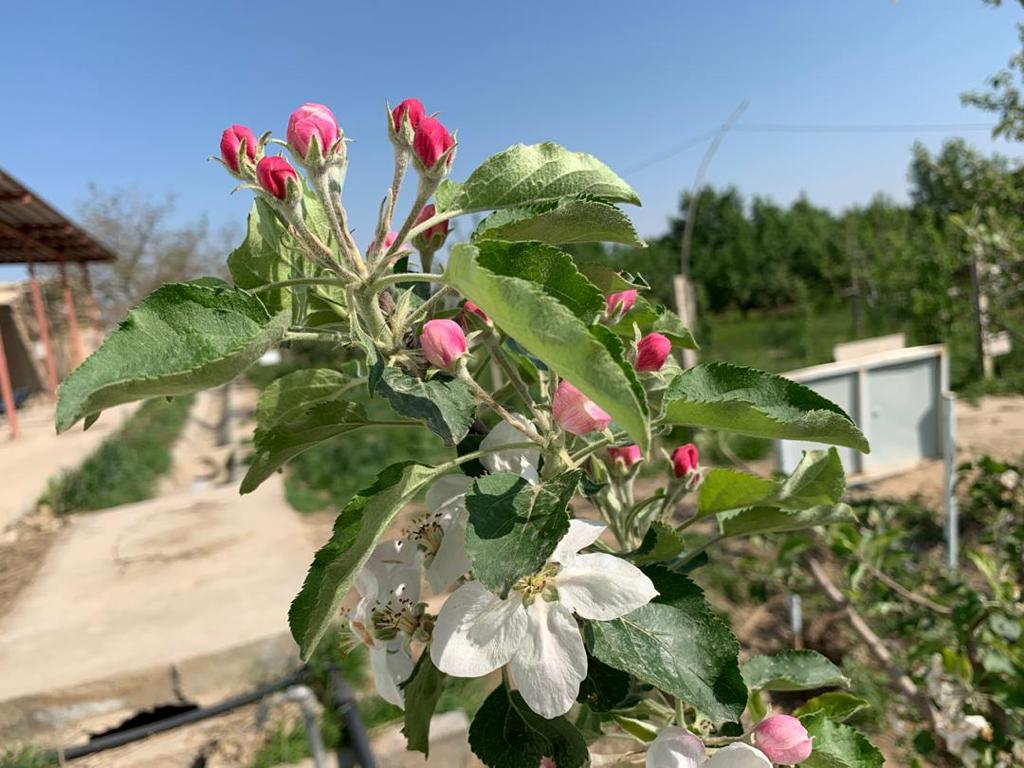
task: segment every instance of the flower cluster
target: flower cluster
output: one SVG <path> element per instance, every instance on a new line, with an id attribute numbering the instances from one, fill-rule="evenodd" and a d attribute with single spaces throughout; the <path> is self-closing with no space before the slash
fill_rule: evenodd
<path id="1" fill-rule="evenodd" d="M 737 741 L 716 750 L 709 756 L 703 742 L 696 735 L 685 729 L 677 726 L 669 726 L 661 730 L 647 750 L 646 768 L 770 768 L 773 764 L 796 765 L 806 761 L 812 753 L 812 742 L 803 726 L 798 719 L 787 715 L 773 715 L 764 719 L 755 727 L 753 735 L 754 745 Z"/>
<path id="2" fill-rule="evenodd" d="M 394 173 L 364 251 L 357 245 L 341 201 L 348 158 L 345 131 L 326 104 L 304 103 L 288 117 L 284 141 L 234 123 L 222 133 L 219 160 L 229 173 L 258 196 L 249 236 L 263 241 L 261 255 L 282 251 L 272 277 L 259 275 L 246 300 L 289 289 L 292 303 L 277 302 L 277 338 L 315 340 L 362 356 L 360 371 L 371 394 L 389 402 L 398 416 L 387 427 L 429 427 L 453 449 L 451 460 L 433 467 L 409 462 L 392 466 L 343 510 L 332 542 L 320 552 L 297 604 L 317 604 L 317 611 L 294 611 L 293 631 L 306 658 L 325 632 L 347 588 L 359 596 L 347 619 L 352 636 L 367 648 L 378 694 L 420 718 L 433 677 L 481 677 L 501 670 L 502 683 L 487 701 L 512 725 L 500 732 L 528 732 L 530 760 L 574 754 L 572 768 L 582 767 L 573 722 L 641 723 L 634 732 L 662 728 L 645 753 L 648 768 L 750 768 L 807 761 L 813 744 L 798 719 L 782 715 L 767 716 L 741 737 L 717 735 L 707 743 L 684 727 L 692 710 L 705 737 L 720 723 L 739 721 L 748 701 L 740 680 L 683 702 L 678 692 L 689 684 L 669 660 L 675 627 L 693 625 L 692 610 L 712 615 L 688 573 L 692 560 L 720 537 L 698 542 L 686 528 L 700 516 L 674 521 L 686 495 L 711 484 L 693 442 L 665 450 L 653 441 L 692 420 L 667 416 L 683 373 L 672 349 L 688 341 L 678 319 L 640 295 L 643 283 L 613 272 L 593 280 L 564 253 L 533 238 L 559 223 L 529 218 L 594 205 L 603 219 L 614 202 L 636 201 L 632 190 L 596 159 L 549 144 L 506 149 L 509 154 L 461 184 L 446 181 L 458 149 L 455 136 L 417 99 L 409 97 L 386 111 L 387 135 L 394 152 Z M 304 435 L 318 432 L 321 411 L 345 427 L 374 426 L 362 405 L 341 400 L 346 389 L 300 377 L 294 390 L 278 393 L 287 413 L 257 430 L 255 464 L 265 477 L 295 454 L 293 419 Z M 452 245 L 444 270 L 433 270 L 433 258 L 447 242 L 453 215 L 498 209 L 466 242 Z M 736 645 L 727 627 L 701 618 L 700 642 Z M 380 531 L 416 497 L 423 503 L 390 538 L 380 541 Z M 396 211 L 406 173 L 416 174 L 416 196 L 403 218 Z M 592 690 L 611 671 L 618 703 Z M 703 681 L 737 672 L 735 657 L 730 667 L 692 672 Z M 647 479 L 656 456 L 663 476 L 659 488 L 648 487 Z M 341 374 L 332 368 L 316 380 L 331 383 Z M 607 201 L 591 190 L 614 190 Z M 415 248 L 420 273 L 410 263 Z M 269 154 L 275 144 L 288 154 Z"/>

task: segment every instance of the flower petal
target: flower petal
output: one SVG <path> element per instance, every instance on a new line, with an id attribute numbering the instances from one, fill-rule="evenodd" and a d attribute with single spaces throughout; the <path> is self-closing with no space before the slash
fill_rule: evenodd
<path id="1" fill-rule="evenodd" d="M 383 699 L 396 706 L 404 708 L 404 695 L 398 685 L 410 677 L 414 667 L 410 654 L 404 647 L 401 639 L 395 639 L 386 644 L 370 650 L 371 667 L 377 692 Z"/>
<path id="2" fill-rule="evenodd" d="M 425 497 L 425 506 L 432 512 L 436 512 L 454 503 L 457 504 L 472 484 L 474 479 L 461 473 L 453 473 L 442 476 L 433 483 L 427 491 Z"/>
<path id="3" fill-rule="evenodd" d="M 571 519 L 569 526 L 569 530 L 558 543 L 549 559 L 550 561 L 568 565 L 575 557 L 579 551 L 592 544 L 599 538 L 607 526 L 602 523 L 590 520 L 580 519 Z"/>
<path id="4" fill-rule="evenodd" d="M 470 564 L 465 547 L 467 513 L 464 508 L 453 514 L 437 552 L 427 569 L 426 575 L 431 588 L 435 594 L 439 594 L 449 585 L 469 570 Z"/>
<path id="5" fill-rule="evenodd" d="M 508 472 L 519 475 L 531 483 L 537 483 L 539 479 L 538 470 L 540 455 L 539 449 L 525 448 L 514 448 L 482 456 L 480 461 L 491 473 Z M 506 445 L 530 442 L 530 434 L 536 435 L 537 431 L 533 424 L 520 414 L 512 414 L 522 423 L 522 428 L 518 429 L 505 421 L 499 422 L 481 442 L 480 450 L 491 450 Z"/>
<path id="6" fill-rule="evenodd" d="M 667 726 L 660 731 L 654 741 L 648 746 L 645 763 L 646 768 L 704 768 L 706 757 L 704 745 L 697 736 L 685 729 L 675 726 Z"/>
<path id="7" fill-rule="evenodd" d="M 608 620 L 620 617 L 650 602 L 658 593 L 650 579 L 632 564 L 621 558 L 603 553 L 577 555 L 568 565 L 564 565 L 555 578 L 560 603 L 569 610 L 586 619 Z"/>
<path id="8" fill-rule="evenodd" d="M 520 598 L 516 595 L 504 600 L 491 593 L 476 580 L 463 585 L 447 599 L 436 620 L 431 647 L 431 657 L 437 667 L 448 674 L 460 677 L 480 677 L 506 664 L 520 645 L 527 628 L 527 615 Z"/>
<path id="9" fill-rule="evenodd" d="M 557 602 L 550 602 L 537 598 L 526 610 L 528 621 L 526 633 L 510 664 L 511 677 L 523 698 L 533 711 L 547 718 L 553 718 L 566 713 L 572 706 L 579 692 L 579 687 L 587 672 L 587 661 L 582 638 L 575 620 L 569 612 Z"/>
<path id="10" fill-rule="evenodd" d="M 399 539 L 382 542 L 375 548 L 357 576 L 355 586 L 360 595 L 385 602 L 392 597 L 403 597 L 415 602 L 419 600 L 420 592 L 420 554 L 415 543 Z"/>
<path id="11" fill-rule="evenodd" d="M 706 768 L 772 768 L 772 763 L 763 752 L 749 745 L 736 742 L 720 749 L 713 754 L 706 764 Z"/>

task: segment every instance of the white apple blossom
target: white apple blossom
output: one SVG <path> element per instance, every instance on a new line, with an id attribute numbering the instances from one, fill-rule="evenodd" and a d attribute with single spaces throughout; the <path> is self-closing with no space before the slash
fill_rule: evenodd
<path id="1" fill-rule="evenodd" d="M 512 680 L 528 705 L 539 714 L 550 719 L 570 710 L 587 670 L 586 654 L 574 613 L 585 619 L 604 620 L 616 619 L 649 602 L 657 593 L 650 579 L 628 561 L 604 553 L 578 554 L 582 549 L 594 543 L 605 529 L 604 524 L 575 519 L 541 571 L 518 581 L 503 600 L 473 580 L 456 589 L 443 606 L 434 627 L 431 656 L 438 669 L 457 677 L 480 677 L 508 664 Z"/>
<path id="2" fill-rule="evenodd" d="M 763 752 L 748 744 L 737 742 L 717 750 L 712 756 L 707 757 L 704 746 L 698 737 L 685 729 L 675 726 L 666 726 L 648 747 L 645 764 L 646 768 L 771 768 L 772 763 Z"/>
<path id="3" fill-rule="evenodd" d="M 470 565 L 465 549 L 465 537 L 468 514 L 465 505 L 465 494 L 473 482 L 472 478 L 457 473 L 443 476 L 432 484 L 425 496 L 426 513 L 417 518 L 406 532 L 406 537 L 415 542 L 423 552 L 427 578 L 432 590 L 438 594 L 465 573 Z M 509 472 L 518 474 L 531 483 L 538 482 L 539 449 L 519 447 L 484 455 L 480 460 L 490 472 Z M 481 450 L 488 450 L 531 441 L 528 433 L 537 435 L 536 427 L 524 417 L 513 414 L 523 427 L 519 429 L 504 421 L 495 426 L 481 442 Z"/>
<path id="4" fill-rule="evenodd" d="M 379 543 L 356 578 L 355 585 L 361 599 L 350 615 L 350 626 L 353 632 L 368 648 L 375 685 L 380 696 L 396 706 L 404 707 L 404 696 L 398 685 L 408 679 L 413 669 L 409 640 L 418 623 L 420 587 L 420 554 L 413 543 L 403 540 L 390 540 Z"/>

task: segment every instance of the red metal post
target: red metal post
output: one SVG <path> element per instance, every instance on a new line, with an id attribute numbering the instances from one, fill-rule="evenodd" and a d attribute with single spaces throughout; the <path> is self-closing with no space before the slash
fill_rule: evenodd
<path id="1" fill-rule="evenodd" d="M 17 438 L 19 431 L 16 411 L 6 355 L 1 332 L 0 333 L 0 393 L 5 410 L 11 439 Z"/>
<path id="2" fill-rule="evenodd" d="M 61 260 L 59 265 L 65 309 L 67 315 L 72 367 L 76 367 L 84 358 L 82 351 L 82 346 L 71 288 L 67 278 L 65 261 Z"/>
<path id="3" fill-rule="evenodd" d="M 30 278 L 30 286 L 34 311 L 40 336 L 44 351 L 48 381 L 51 393 L 55 394 L 58 382 L 55 363 L 49 335 L 49 331 L 42 297 L 31 256 L 29 254 L 26 259 Z"/>

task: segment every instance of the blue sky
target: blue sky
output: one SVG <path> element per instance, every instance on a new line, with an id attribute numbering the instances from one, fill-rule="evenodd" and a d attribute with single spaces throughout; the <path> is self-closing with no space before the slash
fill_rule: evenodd
<path id="1" fill-rule="evenodd" d="M 724 0 L 630 3 L 589 0 L 416 3 L 124 2 L 19 2 L 6 8 L 0 38 L 5 62 L 0 164 L 66 212 L 74 213 L 91 181 L 108 188 L 133 186 L 157 198 L 173 192 L 182 221 L 206 212 L 214 224 L 244 218 L 248 192 L 229 196 L 232 180 L 204 158 L 216 152 L 220 131 L 234 121 L 282 135 L 289 111 L 304 101 L 322 101 L 333 109 L 352 140 L 345 201 L 363 243 L 390 177 L 391 150 L 385 135 L 383 100 L 417 96 L 460 136 L 454 178 L 463 179 L 484 157 L 517 141 L 552 140 L 595 155 L 622 172 L 716 125 L 744 98 L 751 103 L 740 124 L 867 124 L 992 123 L 991 116 L 961 107 L 958 96 L 1004 65 L 1017 45 L 1015 23 L 1024 17 L 1015 3 L 993 10 L 978 0 Z M 869 200 L 878 190 L 904 199 L 909 148 L 916 137 L 937 148 L 944 133 L 801 134 L 735 132 L 725 140 L 707 180 L 788 203 L 803 191 L 815 202 L 837 209 Z M 642 234 L 658 234 L 694 173 L 703 149 L 696 147 L 626 175 L 645 203 L 635 216 Z M 976 146 L 1020 156 L 1018 147 L 976 131 L 965 133 Z"/>

